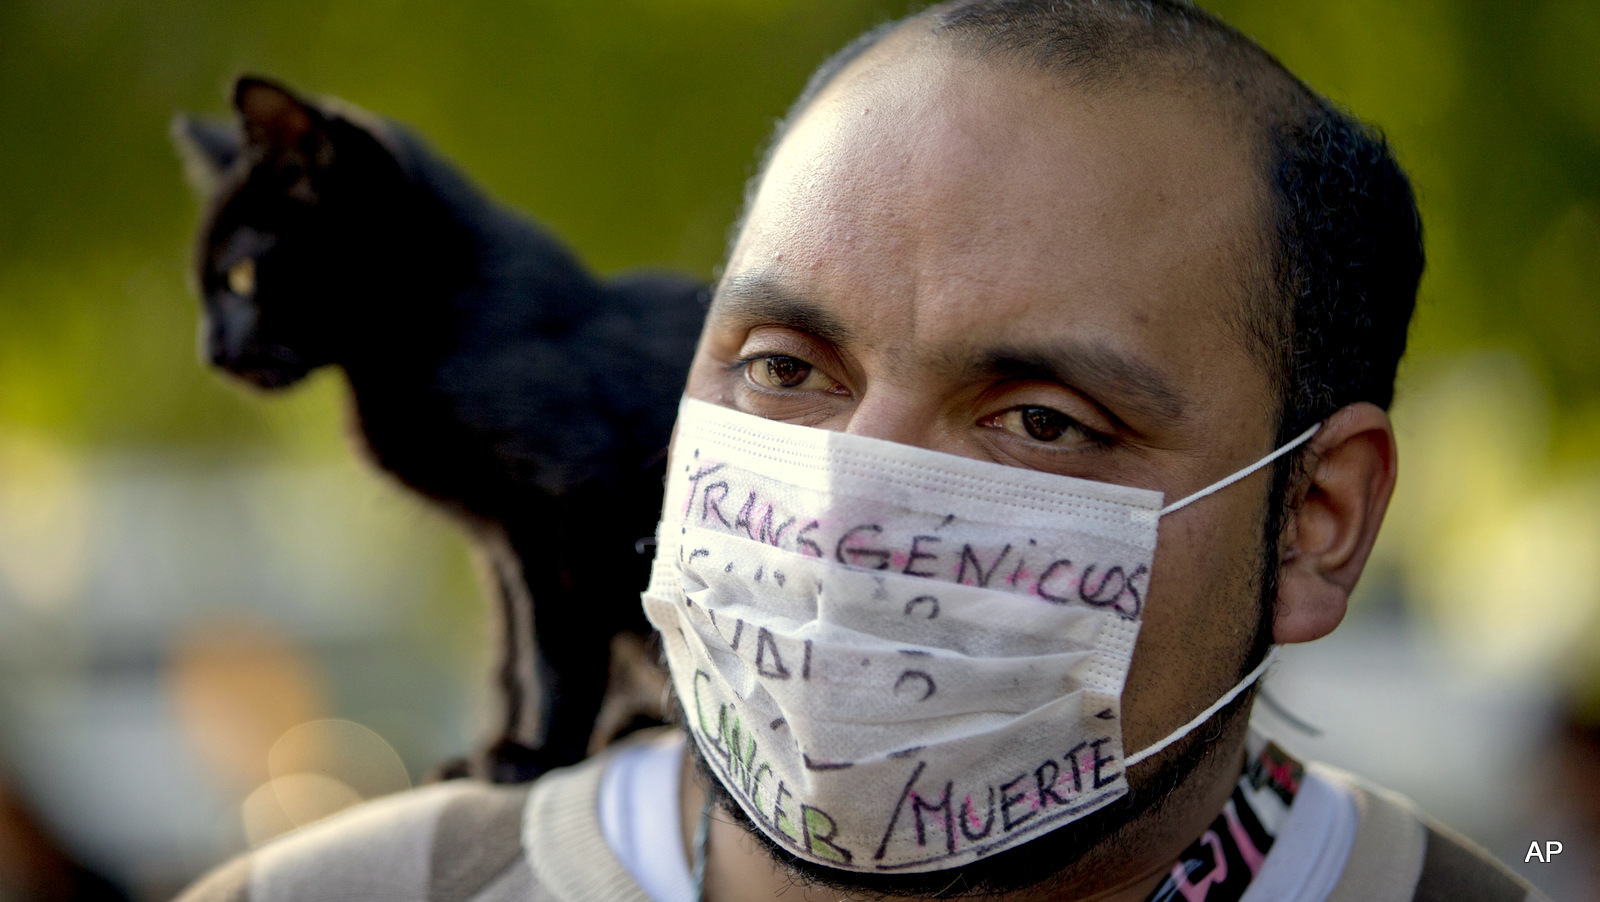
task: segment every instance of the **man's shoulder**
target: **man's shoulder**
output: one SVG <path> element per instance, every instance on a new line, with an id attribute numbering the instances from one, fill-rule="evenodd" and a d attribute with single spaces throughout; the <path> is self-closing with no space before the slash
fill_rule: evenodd
<path id="1" fill-rule="evenodd" d="M 1315 776 L 1345 790 L 1353 800 L 1358 817 L 1354 840 L 1341 876 L 1326 902 L 1374 902 L 1393 899 L 1397 902 L 1443 902 L 1447 900 L 1471 899 L 1486 902 L 1536 902 L 1547 899 L 1481 847 L 1421 813 L 1409 799 L 1348 773 L 1320 763 L 1310 763 L 1307 769 Z"/>
<path id="2" fill-rule="evenodd" d="M 420 900 L 458 902 L 532 898 L 532 876 L 522 854 L 523 812 L 534 784 L 498 786 L 471 780 L 454 780 L 373 800 L 279 838 L 220 867 L 189 888 L 178 902 L 273 902 L 322 898 L 348 900 Z"/>
<path id="3" fill-rule="evenodd" d="M 279 838 L 217 869 L 188 889 L 176 902 L 281 902 L 323 899 L 357 902 L 544 902 L 559 899 L 604 899 L 610 902 L 651 902 L 606 843 L 598 812 L 599 788 L 608 763 L 621 750 L 660 735 L 660 730 L 640 731 L 586 761 L 551 772 L 528 784 L 495 785 L 473 780 L 453 780 L 371 801 Z"/>

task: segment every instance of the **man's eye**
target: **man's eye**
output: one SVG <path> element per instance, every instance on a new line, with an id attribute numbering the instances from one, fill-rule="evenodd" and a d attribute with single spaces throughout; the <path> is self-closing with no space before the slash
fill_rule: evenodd
<path id="1" fill-rule="evenodd" d="M 1058 411 L 1043 407 L 1020 407 L 1005 411 L 990 422 L 1015 434 L 1043 442 L 1052 443 L 1064 437 L 1084 437 L 1087 431 L 1072 418 Z"/>
<path id="2" fill-rule="evenodd" d="M 750 361 L 747 372 L 752 381 L 763 387 L 776 389 L 827 388 L 831 385 L 807 362 L 795 357 L 776 355 Z"/>

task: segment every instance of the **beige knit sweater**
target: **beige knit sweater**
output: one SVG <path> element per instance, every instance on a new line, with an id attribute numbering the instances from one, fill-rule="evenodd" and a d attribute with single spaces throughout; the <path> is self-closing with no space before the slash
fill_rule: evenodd
<path id="1" fill-rule="evenodd" d="M 597 802 L 607 754 L 520 786 L 495 786 L 467 780 L 451 781 L 373 801 L 272 842 L 217 869 L 179 897 L 179 902 L 640 902 L 652 902 L 612 853 L 602 836 Z M 1476 846 L 1419 815 L 1410 801 L 1323 765 L 1309 766 L 1352 789 L 1361 819 L 1342 878 L 1326 902 L 1439 902 L 1459 900 L 1518 902 L 1546 899 Z"/>

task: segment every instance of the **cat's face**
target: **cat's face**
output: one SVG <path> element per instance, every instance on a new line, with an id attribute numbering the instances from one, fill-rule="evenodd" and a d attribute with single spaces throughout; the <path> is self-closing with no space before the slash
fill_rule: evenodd
<path id="1" fill-rule="evenodd" d="M 386 208 L 393 205 L 399 166 L 369 132 L 349 120 L 303 101 L 279 86 L 256 79 L 241 79 L 234 90 L 239 129 L 180 119 L 174 135 L 194 177 L 212 182 L 212 207 L 197 248 L 198 283 L 204 305 L 199 338 L 204 360 L 264 389 L 293 385 L 319 366 L 338 362 L 357 335 L 373 273 L 381 268 Z"/>

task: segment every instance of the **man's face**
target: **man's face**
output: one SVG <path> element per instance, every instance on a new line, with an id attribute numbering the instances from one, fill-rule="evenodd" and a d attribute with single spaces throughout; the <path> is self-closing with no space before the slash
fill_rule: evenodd
<path id="1" fill-rule="evenodd" d="M 1277 400 L 1240 326 L 1263 252 L 1265 188 L 1248 138 L 1204 99 L 1127 85 L 1081 92 L 1045 75 L 947 53 L 922 36 L 893 37 L 841 75 L 796 123 L 772 158 L 721 282 L 690 376 L 688 395 L 776 420 L 860 434 L 1003 464 L 1163 491 L 1170 502 L 1253 462 L 1272 448 Z M 1236 682 L 1255 635 L 1268 477 L 1264 473 L 1162 520 L 1147 605 L 1122 708 L 1126 748 L 1140 750 L 1188 721 Z"/>

